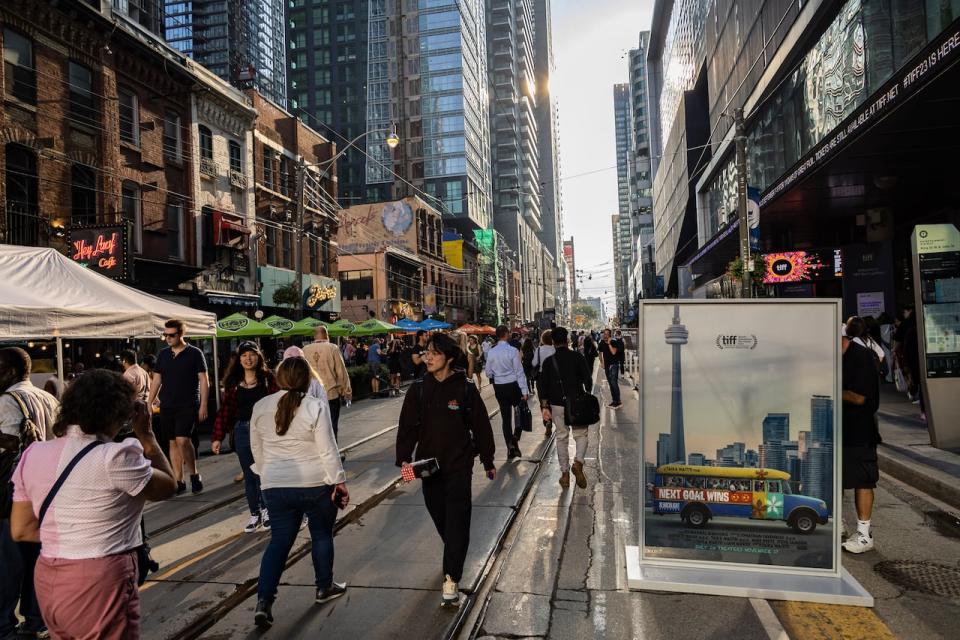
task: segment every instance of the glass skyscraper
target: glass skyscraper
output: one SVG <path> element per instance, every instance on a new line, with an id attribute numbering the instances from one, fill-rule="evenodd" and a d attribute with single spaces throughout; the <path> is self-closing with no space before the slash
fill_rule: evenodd
<path id="1" fill-rule="evenodd" d="M 397 15 L 396 3 L 374 0 L 368 2 L 367 129 L 373 131 L 367 139 L 369 158 L 366 164 L 367 185 L 393 183 L 394 197 L 410 194 L 414 188 L 425 191 L 445 215 L 466 222 L 474 228 L 487 228 L 491 221 L 488 97 L 484 8 L 481 0 L 421 0 L 404 4 L 404 15 Z M 391 152 L 382 142 L 393 126 L 399 127 L 400 146 Z M 391 168 L 404 179 L 400 180 L 390 173 Z"/>
<path id="2" fill-rule="evenodd" d="M 285 0 L 164 0 L 164 37 L 171 46 L 205 66 L 215 74 L 238 88 L 254 88 L 265 97 L 282 106 L 286 106 L 286 85 L 287 47 L 284 21 Z M 303 0 L 291 0 L 295 4 Z"/>

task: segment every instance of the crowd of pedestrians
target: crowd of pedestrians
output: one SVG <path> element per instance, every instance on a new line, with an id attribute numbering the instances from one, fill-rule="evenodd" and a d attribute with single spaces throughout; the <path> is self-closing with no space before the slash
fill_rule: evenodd
<path id="1" fill-rule="evenodd" d="M 415 374 L 400 411 L 395 460 L 404 478 L 415 477 L 423 459 L 436 466 L 421 478 L 425 505 L 443 543 L 441 605 L 456 605 L 469 543 L 473 466 L 478 457 L 489 481 L 496 477 L 494 434 L 480 391 L 485 373 L 501 408 L 503 437 L 509 461 L 520 457 L 521 420 L 513 422 L 534 390 L 539 394 L 546 436 L 556 427 L 563 486 L 568 488 L 571 471 L 580 487 L 587 486 L 583 470 L 587 425 L 568 423 L 569 400 L 592 389 L 592 337 L 573 336 L 584 355 L 571 348 L 569 333 L 561 326 L 524 339 L 503 325 L 496 330 L 496 341 L 458 332 L 418 332 L 408 347 L 400 339 L 332 342 L 322 325 L 309 345 L 288 347 L 273 369 L 256 342 L 239 343 L 215 392 L 220 393 L 210 441 L 215 456 L 229 449 L 237 454 L 249 515 L 243 532 L 269 531 L 271 537 L 261 560 L 255 624 L 267 628 L 273 621 L 277 587 L 296 535 L 304 526 L 310 531 L 318 604 L 344 595 L 347 584 L 333 581 L 333 529 L 338 511 L 350 503 L 337 437 L 341 405 L 353 397 L 349 366 L 366 365 L 373 393 L 400 394 L 405 360 Z M 198 426 L 208 418 L 209 378 L 204 352 L 187 342 L 184 322 L 171 318 L 162 330 L 164 349 L 142 358 L 131 348 L 108 360 L 118 368 L 78 369 L 69 384 L 51 394 L 32 385 L 30 355 L 18 348 L 0 349 L 0 483 L 0 556 L 4 569 L 0 584 L 0 636 L 136 638 L 140 628 L 139 591 L 151 564 L 142 521 L 144 503 L 205 490 L 196 455 Z M 565 450 L 570 437 L 577 445 L 572 466 Z M 617 355 L 615 340 L 607 355 L 611 368 Z M 380 379 L 384 365 L 390 378 Z"/>

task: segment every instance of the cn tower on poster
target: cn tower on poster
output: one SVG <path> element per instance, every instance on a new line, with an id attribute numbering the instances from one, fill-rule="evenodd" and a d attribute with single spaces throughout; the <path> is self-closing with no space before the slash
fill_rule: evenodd
<path id="1" fill-rule="evenodd" d="M 667 344 L 672 345 L 672 389 L 671 406 L 670 449 L 669 462 L 682 464 L 686 462 L 684 434 L 683 406 L 681 362 L 681 346 L 688 343 L 689 333 L 684 325 L 680 323 L 680 305 L 675 305 L 672 323 L 665 329 L 665 340 Z"/>

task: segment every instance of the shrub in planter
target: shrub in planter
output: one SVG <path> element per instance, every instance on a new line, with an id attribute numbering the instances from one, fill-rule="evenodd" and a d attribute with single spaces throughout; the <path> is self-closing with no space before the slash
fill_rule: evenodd
<path id="1" fill-rule="evenodd" d="M 370 396 L 372 390 L 370 368 L 367 364 L 346 367 L 350 378 L 352 390 L 354 398 L 362 398 Z M 388 369 L 385 365 L 380 364 L 381 391 L 388 388 Z"/>

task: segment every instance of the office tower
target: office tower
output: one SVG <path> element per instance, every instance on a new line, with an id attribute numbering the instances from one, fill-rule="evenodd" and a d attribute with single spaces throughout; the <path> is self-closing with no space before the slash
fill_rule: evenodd
<path id="1" fill-rule="evenodd" d="M 789 439 L 789 431 L 790 415 L 787 413 L 769 413 L 763 420 L 763 426 L 762 431 L 764 444 L 780 441 L 785 441 Z"/>
<path id="2" fill-rule="evenodd" d="M 833 401 L 831 397 L 815 395 L 811 399 L 811 437 L 813 442 L 833 442 Z"/>
<path id="3" fill-rule="evenodd" d="M 468 235 L 491 226 L 488 90 L 484 8 L 480 0 L 438 0 L 416 3 L 404 3 L 401 14 L 399 3 L 373 0 L 368 3 L 367 78 L 367 142 L 366 185 L 389 185 L 395 199 L 415 192 L 433 202 L 444 215 L 444 224 Z M 395 126 L 401 143 L 391 151 L 384 140 Z"/>
<path id="4" fill-rule="evenodd" d="M 618 196 L 618 213 L 612 219 L 615 290 L 617 303 L 617 312 L 622 322 L 625 317 L 632 298 L 629 292 L 629 285 L 633 252 L 633 245 L 630 227 L 630 178 L 629 173 L 632 133 L 632 124 L 630 104 L 630 89 L 628 84 L 616 84 L 614 88 L 614 108 L 617 166 Z"/>
<path id="5" fill-rule="evenodd" d="M 657 464 L 658 466 L 671 463 L 672 462 L 682 462 L 682 460 L 676 461 L 671 459 L 671 435 L 666 433 L 661 433 L 658 438 L 657 445 Z"/>
<path id="6" fill-rule="evenodd" d="M 287 16 L 287 39 L 289 43 L 288 93 L 290 110 L 342 149 L 353 139 L 361 138 L 337 160 L 338 202 L 345 208 L 356 204 L 391 200 L 390 184 L 366 185 L 366 155 L 370 140 L 362 135 L 367 131 L 367 104 L 368 2 L 361 0 L 292 0 Z"/>
<path id="7" fill-rule="evenodd" d="M 807 454 L 802 464 L 802 494 L 824 500 L 831 510 L 833 505 L 833 447 L 830 443 L 814 442 L 807 450 Z"/>
<path id="8" fill-rule="evenodd" d="M 688 464 L 695 466 L 701 466 L 705 465 L 707 460 L 703 454 L 699 453 L 690 453 L 688 456 Z"/>
<path id="9" fill-rule="evenodd" d="M 682 384 L 681 361 L 681 346 L 688 343 L 689 333 L 685 326 L 680 323 L 680 305 L 675 305 L 672 323 L 665 330 L 665 342 L 672 346 L 672 383 L 671 406 L 671 439 L 672 451 L 671 460 L 686 460 L 684 434 Z"/>
<path id="10" fill-rule="evenodd" d="M 774 441 L 759 445 L 759 467 L 767 469 L 775 469 L 788 472 L 786 452 L 782 441 Z"/>
<path id="11" fill-rule="evenodd" d="M 205 66 L 218 76 L 241 89 L 253 88 L 276 104 L 285 107 L 287 103 L 286 71 L 287 67 L 287 47 L 285 25 L 285 0 L 164 0 L 164 36 L 170 45 Z"/>

